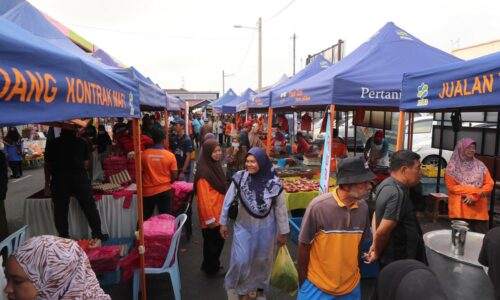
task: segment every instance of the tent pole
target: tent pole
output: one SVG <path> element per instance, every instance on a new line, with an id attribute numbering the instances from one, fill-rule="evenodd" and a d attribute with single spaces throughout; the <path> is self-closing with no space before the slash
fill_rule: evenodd
<path id="1" fill-rule="evenodd" d="M 189 118 L 189 102 L 186 101 L 185 119 L 185 126 L 186 132 L 190 132 L 188 131 L 190 130 L 186 129 L 189 123 L 188 124 Z M 205 116 L 206 118 L 206 113 Z"/>
<path id="2" fill-rule="evenodd" d="M 348 118 L 348 111 L 346 111 L 345 114 L 344 130 L 345 130 L 344 136 L 345 140 L 344 141 L 346 145 L 347 148 L 348 144 L 348 121 L 349 123 Z"/>
<path id="3" fill-rule="evenodd" d="M 270 105 L 268 109 L 267 130 L 266 153 L 269 157 L 270 154 L 271 146 L 272 126 L 272 118 L 273 110 L 271 106 Z"/>
<path id="4" fill-rule="evenodd" d="M 164 110 L 164 128 L 166 136 L 165 147 L 167 149 L 169 149 L 169 131 L 168 116 L 168 112 L 166 108 Z M 186 122 L 186 127 L 189 128 L 187 125 L 187 123 Z"/>
<path id="5" fill-rule="evenodd" d="M 142 177 L 141 162 L 141 151 L 140 130 L 139 119 L 133 118 L 133 135 L 135 158 L 135 171 L 136 175 L 137 195 L 138 218 L 139 242 L 139 253 L 140 261 L 141 281 L 141 285 L 142 295 L 140 299 L 145 300 L 147 299 L 146 287 L 145 266 L 145 258 L 144 254 L 145 250 L 144 245 L 143 217 Z"/>
<path id="6" fill-rule="evenodd" d="M 444 131 L 444 121 L 445 115 L 443 111 L 441 114 L 440 132 L 439 149 L 439 156 L 438 169 L 437 178 L 436 193 L 440 193 L 441 171 L 442 168 L 441 161 L 443 147 Z"/>
<path id="7" fill-rule="evenodd" d="M 490 220 L 489 224 L 491 229 L 494 225 L 495 206 L 496 190 L 496 183 L 498 179 L 497 176 L 499 164 L 500 160 L 498 160 L 499 152 L 500 126 L 500 111 L 498 111 L 497 114 L 497 125 L 495 141 L 495 151 L 493 156 L 494 160 L 493 172 L 492 176 L 494 184 L 493 190 L 492 191 L 490 195 Z M 484 146 L 484 141 L 483 144 Z"/>
<path id="8" fill-rule="evenodd" d="M 399 151 L 403 149 L 404 130 L 405 128 L 405 113 L 404 111 L 400 111 L 399 114 L 398 131 L 397 138 L 396 151 Z"/>
<path id="9" fill-rule="evenodd" d="M 315 117 L 315 113 L 313 110 L 312 115 L 312 125 L 311 140 L 315 141 L 313 140 L 315 140 L 314 135 L 314 129 Z"/>
<path id="10" fill-rule="evenodd" d="M 333 138 L 333 132 L 335 117 L 335 106 L 336 105 L 332 104 L 330 106 L 330 131 L 329 133 L 331 138 Z M 331 148 L 331 145 L 328 146 Z"/>

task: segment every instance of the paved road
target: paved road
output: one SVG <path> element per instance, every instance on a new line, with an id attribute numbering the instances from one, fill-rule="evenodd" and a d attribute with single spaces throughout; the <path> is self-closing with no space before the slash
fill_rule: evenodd
<path id="1" fill-rule="evenodd" d="M 44 175 L 43 168 L 37 168 L 39 169 L 25 170 L 22 178 L 16 179 L 10 179 L 8 186 L 8 191 L 5 204 L 8 224 L 10 232 L 13 232 L 24 225 L 23 212 L 25 199 L 44 188 Z"/>

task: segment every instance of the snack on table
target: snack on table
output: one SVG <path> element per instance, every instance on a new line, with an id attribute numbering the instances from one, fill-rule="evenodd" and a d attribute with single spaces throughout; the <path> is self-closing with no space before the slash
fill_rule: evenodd
<path id="1" fill-rule="evenodd" d="M 315 191 L 319 190 L 319 182 L 315 180 L 312 180 L 304 178 L 299 178 L 301 179 L 285 179 L 283 180 L 283 184 L 285 191 L 289 193 L 302 192 Z"/>
<path id="2" fill-rule="evenodd" d="M 92 185 L 93 190 L 98 192 L 105 193 L 109 193 L 123 190 L 123 188 L 120 184 L 110 183 L 106 183 L 102 184 Z"/>

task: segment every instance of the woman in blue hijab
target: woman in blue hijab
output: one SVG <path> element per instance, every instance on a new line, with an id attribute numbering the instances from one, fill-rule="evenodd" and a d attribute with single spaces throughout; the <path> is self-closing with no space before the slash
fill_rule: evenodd
<path id="1" fill-rule="evenodd" d="M 220 231 L 223 238 L 228 238 L 228 212 L 233 200 L 239 201 L 238 214 L 235 220 L 230 264 L 225 279 L 225 290 L 234 290 L 238 295 L 240 299 L 249 299 L 249 293 L 257 290 L 257 300 L 265 299 L 265 294 L 269 289 L 269 283 L 274 260 L 278 246 L 286 244 L 286 236 L 289 232 L 288 218 L 283 189 L 281 181 L 274 171 L 270 160 L 263 149 L 254 147 L 247 154 L 245 164 L 246 170 L 239 171 L 233 176 L 231 185 L 226 194 L 220 220 L 221 227 Z"/>

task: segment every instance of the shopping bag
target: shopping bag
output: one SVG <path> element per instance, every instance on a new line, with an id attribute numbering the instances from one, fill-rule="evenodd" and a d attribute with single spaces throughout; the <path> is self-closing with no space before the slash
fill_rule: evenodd
<path id="1" fill-rule="evenodd" d="M 293 296 L 297 293 L 298 289 L 298 273 L 293 261 L 286 246 L 284 245 L 279 248 L 278 253 L 276 257 L 272 271 L 271 278 L 271 285 L 285 292 L 291 296 Z"/>

